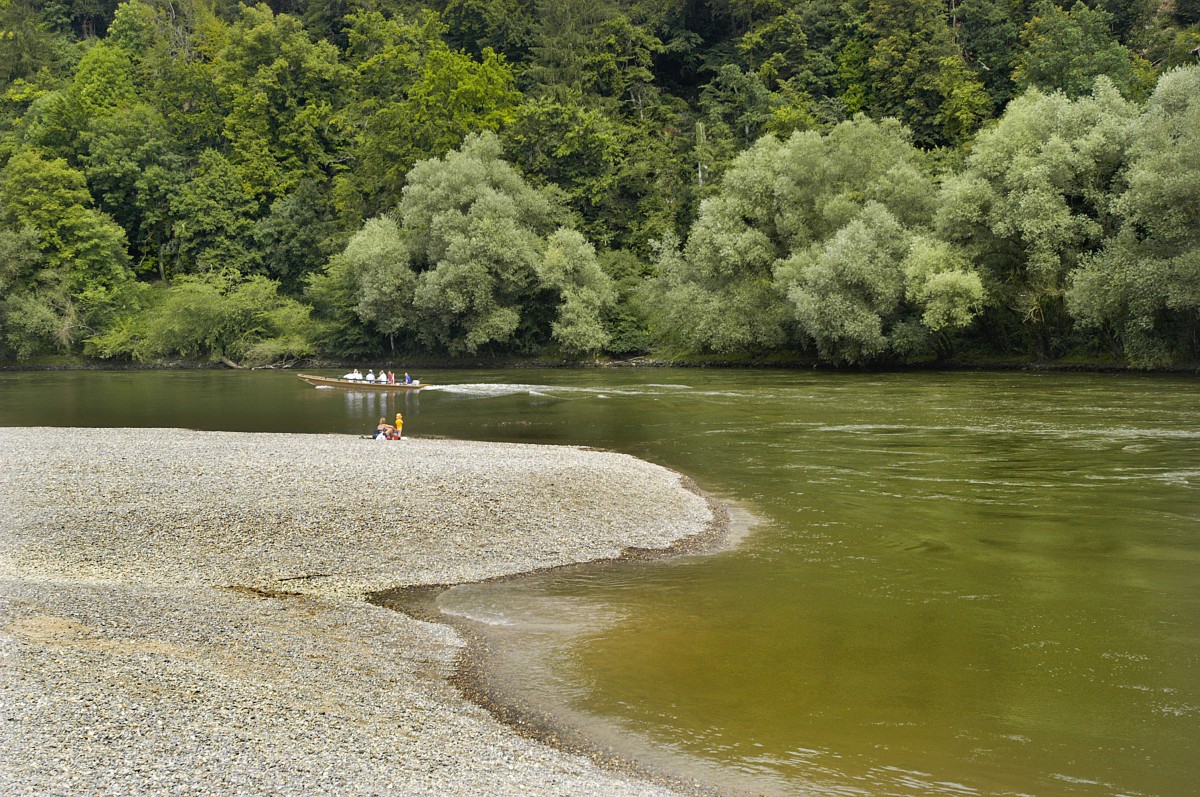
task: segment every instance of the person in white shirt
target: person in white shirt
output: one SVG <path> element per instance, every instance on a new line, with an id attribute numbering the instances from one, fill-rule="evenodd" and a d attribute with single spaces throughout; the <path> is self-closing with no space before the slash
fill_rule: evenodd
<path id="1" fill-rule="evenodd" d="M 345 374 L 341 379 L 352 380 L 359 380 L 364 379 L 362 375 L 356 367 L 352 372 Z"/>
<path id="2" fill-rule="evenodd" d="M 376 378 L 372 370 L 369 370 L 365 377 L 365 381 L 370 382 L 375 382 Z"/>

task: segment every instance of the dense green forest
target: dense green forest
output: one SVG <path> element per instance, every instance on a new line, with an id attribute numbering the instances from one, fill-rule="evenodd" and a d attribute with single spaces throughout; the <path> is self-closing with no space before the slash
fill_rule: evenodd
<path id="1" fill-rule="evenodd" d="M 21 362 L 80 357 L 150 362 L 181 357 L 245 364 L 286 363 L 308 358 L 656 356 L 872 364 L 966 359 L 1105 359 L 1145 367 L 1196 362 L 1200 345 L 1200 0 L 407 0 L 283 0 L 254 6 L 219 0 L 0 0 L 0 361 Z"/>

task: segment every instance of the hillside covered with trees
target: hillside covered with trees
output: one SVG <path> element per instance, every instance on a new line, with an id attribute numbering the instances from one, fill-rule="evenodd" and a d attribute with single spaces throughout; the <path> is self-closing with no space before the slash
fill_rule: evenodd
<path id="1" fill-rule="evenodd" d="M 882 364 L 968 358 L 1101 358 L 1146 368 L 1198 361 L 1200 347 L 1200 0 L 320 0 L 248 5 L 219 0 L 0 0 L 0 362 L 27 362 L 62 356 L 144 361 L 183 357 L 259 365 L 309 358 L 674 356 L 801 359 L 837 364 Z"/>

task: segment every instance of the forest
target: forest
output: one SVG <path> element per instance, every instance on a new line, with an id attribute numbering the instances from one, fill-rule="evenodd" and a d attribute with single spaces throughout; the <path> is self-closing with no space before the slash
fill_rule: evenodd
<path id="1" fill-rule="evenodd" d="M 217 361 L 238 366 L 414 358 L 582 361 L 645 356 L 676 362 L 800 362 L 840 366 L 1055 361 L 1170 368 L 1200 361 L 1200 0 L 284 0 L 254 5 L 217 0 L 0 0 L 0 363 Z"/>

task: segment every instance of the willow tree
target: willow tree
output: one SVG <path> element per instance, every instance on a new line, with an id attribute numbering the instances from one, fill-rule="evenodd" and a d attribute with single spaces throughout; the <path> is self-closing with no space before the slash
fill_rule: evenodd
<path id="1" fill-rule="evenodd" d="M 1104 237 L 1116 227 L 1111 207 L 1131 138 L 1138 107 L 1125 100 L 1110 82 L 1100 78 L 1092 95 L 1073 100 L 1061 93 L 1045 94 L 1032 88 L 1013 101 L 997 124 L 979 135 L 964 171 L 946 180 L 942 188 L 936 224 L 938 236 L 961 247 L 978 266 L 993 302 L 1003 314 L 1017 319 L 1031 349 L 1041 357 L 1053 357 L 1064 349 L 1071 325 L 1063 303 L 1070 272 L 1101 247 Z"/>
<path id="2" fill-rule="evenodd" d="M 1112 203 L 1120 228 L 1094 257 L 1085 259 L 1073 278 L 1067 298 L 1070 311 L 1085 326 L 1105 331 L 1117 351 L 1139 366 L 1152 366 L 1197 357 L 1200 337 L 1200 228 L 1197 224 L 1197 210 L 1200 206 L 1200 68 L 1188 66 L 1163 75 L 1154 93 L 1134 125 L 1125 176 L 1128 188 Z"/>
<path id="3" fill-rule="evenodd" d="M 666 246 L 659 259 L 661 298 L 658 330 L 677 346 L 716 352 L 753 352 L 802 343 L 819 335 L 830 343 L 821 350 L 832 354 L 838 335 L 824 336 L 816 327 L 833 328 L 808 310 L 808 300 L 798 301 L 809 285 L 832 284 L 804 272 L 827 259 L 818 251 L 850 224 L 873 226 L 886 215 L 899 230 L 928 224 L 934 209 L 934 184 L 922 171 L 920 153 L 910 143 L 906 130 L 894 120 L 876 122 L 860 116 L 823 135 L 812 131 L 794 133 L 785 143 L 768 135 L 738 157 L 725 175 L 718 194 L 704 202 L 683 249 Z M 886 293 L 902 297 L 903 241 L 899 241 L 887 264 L 901 288 Z M 848 359 L 879 352 L 877 345 L 855 346 Z M 859 219 L 867 207 L 875 208 L 870 219 Z"/>
<path id="4" fill-rule="evenodd" d="M 545 253 L 538 268 L 538 275 L 544 289 L 557 295 L 555 319 L 552 323 L 552 336 L 568 354 L 593 354 L 606 347 L 611 339 L 605 324 L 605 315 L 614 306 L 616 294 L 612 281 L 599 264 L 594 247 L 579 232 L 561 227 L 547 239 Z"/>
<path id="5" fill-rule="evenodd" d="M 410 172 L 397 213 L 418 279 L 412 306 L 419 319 L 421 341 L 454 354 L 472 353 L 485 344 L 511 344 L 519 327 L 539 310 L 535 299 L 542 287 L 537 274 L 545 249 L 544 239 L 558 224 L 562 212 L 541 192 L 529 186 L 501 156 L 501 145 L 495 134 L 470 135 L 459 150 L 420 163 Z"/>

